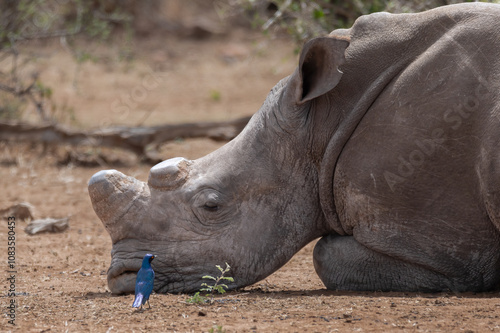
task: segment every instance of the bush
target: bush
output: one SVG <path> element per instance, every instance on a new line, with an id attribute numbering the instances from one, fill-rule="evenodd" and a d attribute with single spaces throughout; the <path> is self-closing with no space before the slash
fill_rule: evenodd
<path id="1" fill-rule="evenodd" d="M 292 36 L 298 45 L 311 38 L 327 34 L 336 28 L 346 28 L 351 26 L 357 17 L 374 12 L 385 11 L 394 13 L 417 12 L 444 5 L 462 2 L 458 0 L 419 0 L 415 1 L 403 0 L 372 0 L 368 1 L 358 0 L 314 0 L 310 1 L 300 0 L 230 0 L 232 7 L 244 12 L 251 22 L 252 26 L 258 27 L 267 33 L 275 33 L 279 31 L 285 31 Z M 489 1 L 499 3 L 499 0 Z"/>
<path id="2" fill-rule="evenodd" d="M 0 60 L 6 65 L 0 73 L 0 119 L 18 119 L 22 117 L 23 106 L 28 103 L 33 104 L 42 120 L 49 120 L 46 108 L 46 102 L 51 100 L 52 90 L 40 81 L 38 72 L 24 73 L 28 63 L 36 58 L 23 53 L 22 45 L 30 42 L 58 38 L 64 46 L 72 51 L 76 61 L 81 62 L 92 58 L 87 52 L 75 50 L 74 41 L 77 36 L 84 36 L 94 40 L 103 41 L 108 39 L 113 29 L 118 26 L 125 27 L 132 18 L 129 14 L 119 9 L 118 5 L 112 6 L 113 1 L 57 0 L 2 0 L 0 4 Z"/>

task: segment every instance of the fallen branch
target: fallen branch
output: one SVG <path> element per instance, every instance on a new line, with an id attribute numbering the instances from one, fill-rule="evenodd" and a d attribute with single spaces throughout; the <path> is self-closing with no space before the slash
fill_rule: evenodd
<path id="1" fill-rule="evenodd" d="M 145 162 L 157 162 L 158 158 L 155 154 L 159 145 L 180 138 L 208 138 L 219 141 L 230 140 L 236 136 L 245 126 L 251 117 L 246 117 L 224 122 L 203 122 L 172 125 L 165 125 L 149 127 L 130 127 L 120 126 L 84 131 L 75 130 L 61 125 L 52 123 L 34 124 L 0 121 L 0 141 L 31 142 L 49 144 L 63 144 L 75 146 L 85 145 L 90 146 L 101 146 L 125 149 L 134 152 Z"/>

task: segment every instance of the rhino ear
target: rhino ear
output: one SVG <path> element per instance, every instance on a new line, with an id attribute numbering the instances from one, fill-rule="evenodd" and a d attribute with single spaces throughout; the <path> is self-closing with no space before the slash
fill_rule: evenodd
<path id="1" fill-rule="evenodd" d="M 294 86 L 294 100 L 297 104 L 301 104 L 316 98 L 332 90 L 339 82 L 343 73 L 337 68 L 345 62 L 345 58 L 344 53 L 349 44 L 349 41 L 330 37 L 320 37 L 308 41 L 304 46 L 300 57 L 298 70 L 294 73 L 291 84 Z"/>

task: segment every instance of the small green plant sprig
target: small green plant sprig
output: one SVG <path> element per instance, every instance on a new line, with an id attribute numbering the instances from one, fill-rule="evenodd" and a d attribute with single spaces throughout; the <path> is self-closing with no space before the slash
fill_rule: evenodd
<path id="1" fill-rule="evenodd" d="M 206 279 L 210 279 L 216 282 L 212 285 L 206 283 L 202 283 L 201 286 L 204 287 L 199 290 L 202 291 L 206 291 L 212 295 L 216 292 L 220 294 L 224 294 L 229 287 L 225 284 L 220 282 L 225 281 L 234 282 L 234 278 L 223 276 L 230 270 L 230 266 L 226 263 L 226 268 L 223 269 L 220 265 L 216 265 L 216 266 L 220 272 L 220 276 L 216 278 L 210 275 L 206 275 L 201 278 Z"/>
<path id="2" fill-rule="evenodd" d="M 216 325 L 215 327 L 215 325 L 207 331 L 210 333 L 222 333 L 226 332 L 222 325 Z"/>
<path id="3" fill-rule="evenodd" d="M 221 282 L 225 281 L 234 282 L 234 278 L 230 277 L 224 275 L 230 271 L 230 267 L 226 261 L 226 266 L 227 267 L 223 268 L 219 265 L 215 265 L 220 272 L 220 276 L 215 277 L 208 275 L 203 276 L 202 279 L 209 279 L 215 282 L 211 285 L 207 283 L 202 283 L 200 291 L 195 293 L 194 295 L 187 300 L 187 303 L 194 304 L 200 304 L 210 302 L 212 305 L 215 292 L 216 293 L 220 294 L 224 294 L 229 287 L 225 284 Z M 200 292 L 208 292 L 204 296 L 200 295 Z M 207 298 L 210 296 L 210 299 Z"/>
<path id="4" fill-rule="evenodd" d="M 208 301 L 207 297 L 200 295 L 200 292 L 198 291 L 192 296 L 190 297 L 185 301 L 189 304 L 204 304 L 208 302 Z"/>

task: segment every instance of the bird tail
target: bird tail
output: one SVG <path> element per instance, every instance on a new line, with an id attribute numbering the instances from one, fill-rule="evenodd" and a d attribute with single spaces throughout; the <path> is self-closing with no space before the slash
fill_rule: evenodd
<path id="1" fill-rule="evenodd" d="M 140 293 L 138 293 L 135 297 L 133 304 L 133 307 L 136 308 L 141 306 L 143 302 L 142 303 L 143 297 L 144 296 Z"/>

